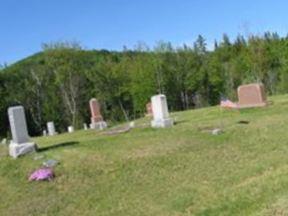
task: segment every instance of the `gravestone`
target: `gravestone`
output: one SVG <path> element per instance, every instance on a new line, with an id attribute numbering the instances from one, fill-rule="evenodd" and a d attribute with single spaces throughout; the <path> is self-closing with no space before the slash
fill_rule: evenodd
<path id="1" fill-rule="evenodd" d="M 88 127 L 86 123 L 84 123 L 83 126 L 84 130 L 88 130 Z"/>
<path id="2" fill-rule="evenodd" d="M 47 136 L 47 131 L 45 130 L 43 130 L 42 134 L 44 135 L 42 136 Z"/>
<path id="3" fill-rule="evenodd" d="M 130 122 L 129 123 L 129 127 L 131 128 L 135 128 L 135 123 L 136 122 L 132 121 Z"/>
<path id="4" fill-rule="evenodd" d="M 263 84 L 254 83 L 254 84 L 243 85 L 239 86 L 237 91 L 238 95 L 238 102 L 237 106 L 240 108 L 247 108 L 258 107 L 262 107 L 267 105 L 266 97 Z"/>
<path id="5" fill-rule="evenodd" d="M 53 136 L 57 134 L 57 131 L 56 133 L 54 122 L 47 122 L 47 126 L 48 134 L 49 136 Z"/>
<path id="6" fill-rule="evenodd" d="M 68 128 L 67 128 L 69 133 L 73 133 L 74 131 L 74 127 L 72 126 L 68 126 Z"/>
<path id="7" fill-rule="evenodd" d="M 89 102 L 91 114 L 91 121 L 90 128 L 92 129 L 96 129 L 101 130 L 107 127 L 107 125 L 105 121 L 103 121 L 103 118 L 100 111 L 100 105 L 96 98 L 92 98 Z"/>
<path id="8" fill-rule="evenodd" d="M 3 138 L 1 142 L 1 145 L 6 145 L 7 143 L 7 139 L 5 138 Z"/>
<path id="9" fill-rule="evenodd" d="M 8 108 L 8 114 L 11 131 L 12 136 L 12 140 L 9 146 L 9 155 L 13 157 L 13 158 L 17 158 L 18 156 L 23 155 L 27 153 L 34 152 L 36 148 L 36 146 L 34 142 L 30 142 L 29 139 L 30 139 L 28 133 L 26 121 L 25 114 L 23 106 L 14 106 L 16 107 L 12 107 Z"/>
<path id="10" fill-rule="evenodd" d="M 151 102 L 150 102 L 146 104 L 146 116 L 152 116 L 153 114 L 152 106 Z"/>
<path id="11" fill-rule="evenodd" d="M 74 127 L 73 126 L 69 126 L 68 129 L 68 133 L 73 133 L 74 131 Z"/>
<path id="12" fill-rule="evenodd" d="M 160 127 L 164 128 L 166 127 L 170 127 L 173 125 L 173 121 L 169 116 L 168 108 L 167 103 L 166 96 L 161 94 L 160 94 L 152 97 L 151 99 L 153 114 L 153 119 L 151 122 L 151 126 L 155 128 L 159 128 Z"/>

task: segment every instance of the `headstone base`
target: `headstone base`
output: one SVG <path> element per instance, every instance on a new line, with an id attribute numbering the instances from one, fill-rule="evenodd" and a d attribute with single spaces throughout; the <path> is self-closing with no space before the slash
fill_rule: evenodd
<path id="1" fill-rule="evenodd" d="M 15 143 L 10 143 L 9 148 L 9 155 L 13 157 L 14 158 L 16 158 L 22 155 L 24 155 L 28 153 L 33 152 L 36 150 L 36 144 L 32 142 L 28 142 L 28 143 L 19 144 Z"/>
<path id="2" fill-rule="evenodd" d="M 161 128 L 172 127 L 174 123 L 172 118 L 166 118 L 168 119 L 164 119 L 152 120 L 151 122 L 151 126 L 154 128 Z"/>
<path id="3" fill-rule="evenodd" d="M 99 121 L 101 122 L 91 123 L 90 125 L 90 129 L 102 130 L 106 128 L 107 128 L 107 123 L 104 121 Z"/>
<path id="4" fill-rule="evenodd" d="M 54 136 L 58 135 L 58 132 L 53 133 L 47 134 L 50 136 Z"/>
<path id="5" fill-rule="evenodd" d="M 237 108 L 241 109 L 242 108 L 250 108 L 263 107 L 267 106 L 267 103 L 265 102 L 261 103 L 259 103 L 255 104 L 257 103 L 253 104 L 242 104 L 238 103 L 237 106 Z"/>

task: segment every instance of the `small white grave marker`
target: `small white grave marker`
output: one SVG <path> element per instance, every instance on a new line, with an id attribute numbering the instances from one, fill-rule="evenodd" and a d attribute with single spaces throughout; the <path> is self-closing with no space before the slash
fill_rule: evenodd
<path id="1" fill-rule="evenodd" d="M 48 134 L 49 136 L 53 136 L 57 134 L 57 131 L 56 133 L 54 122 L 48 122 L 47 124 Z"/>
<path id="2" fill-rule="evenodd" d="M 68 128 L 68 132 L 71 133 L 75 132 L 74 131 L 74 127 L 73 126 L 69 126 Z"/>
<path id="3" fill-rule="evenodd" d="M 43 136 L 47 136 L 47 131 L 45 130 L 43 130 L 42 134 L 43 132 Z"/>
<path id="4" fill-rule="evenodd" d="M 83 126 L 84 130 L 88 130 L 88 127 L 86 123 L 84 123 Z"/>

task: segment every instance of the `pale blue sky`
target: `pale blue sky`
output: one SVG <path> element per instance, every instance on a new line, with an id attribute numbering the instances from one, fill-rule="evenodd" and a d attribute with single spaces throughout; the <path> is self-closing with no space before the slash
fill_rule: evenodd
<path id="1" fill-rule="evenodd" d="M 41 44 L 46 42 L 65 41 L 79 41 L 86 49 L 97 49 L 122 50 L 124 45 L 131 49 L 139 41 L 144 41 L 151 47 L 159 40 L 169 41 L 176 45 L 184 43 L 192 44 L 199 33 L 207 39 L 207 43 L 211 45 L 215 39 L 220 40 L 224 32 L 233 38 L 239 33 L 246 35 L 253 33 L 260 34 L 268 30 L 277 32 L 283 36 L 287 34 L 288 26 L 288 1 L 280 0 L 220 0 L 216 1 L 208 0 L 85 0 L 0 0 L 0 63 L 12 63 L 41 50 Z"/>

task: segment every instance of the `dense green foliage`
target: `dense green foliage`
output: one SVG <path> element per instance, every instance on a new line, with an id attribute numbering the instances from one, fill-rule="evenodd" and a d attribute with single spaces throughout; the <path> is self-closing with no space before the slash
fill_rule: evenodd
<path id="1" fill-rule="evenodd" d="M 247 39 L 239 35 L 233 43 L 225 34 L 221 42 L 215 42 L 215 50 L 207 51 L 205 40 L 201 35 L 192 46 L 184 45 L 180 47 L 173 47 L 170 43 L 160 42 L 151 50 L 144 44 L 140 44 L 133 50 L 125 49 L 121 52 L 97 51 L 88 51 L 73 43 L 60 43 L 44 45 L 42 52 L 30 57 L 10 66 L 0 69 L 0 136 L 6 136 L 8 129 L 6 109 L 10 106 L 16 104 L 22 104 L 26 108 L 29 127 L 31 135 L 40 134 L 47 121 L 54 121 L 59 131 L 65 130 L 67 126 L 73 124 L 76 128 L 81 128 L 84 122 L 89 122 L 89 111 L 88 102 L 90 98 L 95 97 L 101 102 L 105 118 L 112 122 L 133 119 L 143 115 L 145 111 L 145 105 L 153 94 L 164 93 L 167 97 L 170 110 L 182 110 L 218 104 L 221 94 L 234 100 L 238 85 L 251 82 L 263 82 L 269 95 L 288 92 L 288 38 L 280 38 L 276 33 L 266 33 L 262 36 L 251 36 Z"/>

